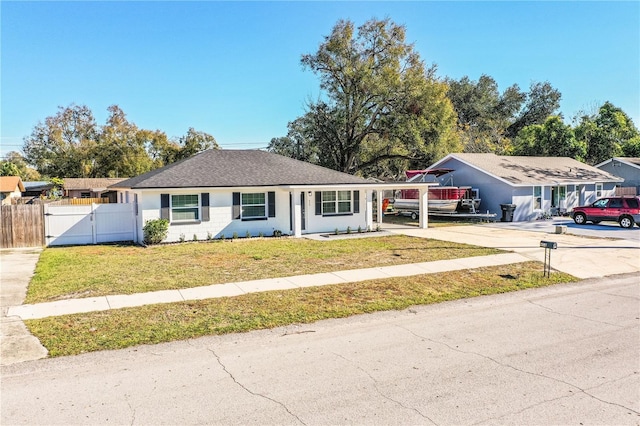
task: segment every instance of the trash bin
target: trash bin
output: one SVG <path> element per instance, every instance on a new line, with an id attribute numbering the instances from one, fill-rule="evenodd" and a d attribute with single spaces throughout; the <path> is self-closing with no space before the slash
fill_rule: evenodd
<path id="1" fill-rule="evenodd" d="M 516 208 L 516 204 L 500 204 L 502 212 L 501 222 L 512 222 L 513 220 L 513 214 Z"/>

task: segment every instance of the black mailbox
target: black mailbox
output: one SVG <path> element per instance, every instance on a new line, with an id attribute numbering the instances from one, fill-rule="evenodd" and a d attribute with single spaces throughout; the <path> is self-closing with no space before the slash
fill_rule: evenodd
<path id="1" fill-rule="evenodd" d="M 540 241 L 540 247 L 547 249 L 557 249 L 557 244 L 556 242 L 546 241 L 542 240 L 544 241 Z"/>

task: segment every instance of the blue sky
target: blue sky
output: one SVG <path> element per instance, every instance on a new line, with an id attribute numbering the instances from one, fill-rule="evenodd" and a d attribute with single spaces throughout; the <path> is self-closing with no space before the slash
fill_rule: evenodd
<path id="1" fill-rule="evenodd" d="M 1 154 L 22 148 L 22 141 L 38 122 L 56 113 L 58 106 L 88 105 L 100 125 L 105 123 L 108 105 L 119 104 L 130 120 L 142 128 L 164 130 L 170 138 L 184 135 L 190 127 L 212 134 L 224 149 L 265 147 L 273 137 L 285 136 L 287 123 L 303 114 L 307 100 L 319 97 L 319 79 L 300 65 L 301 54 L 313 53 L 339 19 L 351 19 L 357 26 L 372 18 L 388 18 L 407 27 L 407 37 L 427 64 L 437 63 L 439 77 L 461 78 L 466 75 L 475 80 L 484 73 L 494 78 L 502 91 L 514 83 L 527 90 L 532 82 L 548 81 L 562 93 L 561 109 L 566 122 L 582 109 L 591 112 L 607 100 L 620 107 L 640 125 L 640 2 L 255 2 L 30 2 L 1 1 L 0 6 L 1 20 Z"/>

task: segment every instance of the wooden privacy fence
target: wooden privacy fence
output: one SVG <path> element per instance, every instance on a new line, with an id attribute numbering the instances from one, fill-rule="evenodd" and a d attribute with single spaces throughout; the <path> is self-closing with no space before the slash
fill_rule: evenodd
<path id="1" fill-rule="evenodd" d="M 6 248 L 31 247 L 42 247 L 45 243 L 43 205 L 39 204 L 33 205 L 7 205 L 1 207 L 1 231 L 0 248 Z"/>
<path id="2" fill-rule="evenodd" d="M 637 195 L 637 192 L 636 187 L 616 187 L 615 190 L 615 195 L 620 196 L 630 195 L 633 196 Z"/>
<path id="3" fill-rule="evenodd" d="M 66 198 L 54 202 L 49 204 L 54 205 L 81 205 L 102 204 L 106 204 L 110 203 L 109 198 Z"/>

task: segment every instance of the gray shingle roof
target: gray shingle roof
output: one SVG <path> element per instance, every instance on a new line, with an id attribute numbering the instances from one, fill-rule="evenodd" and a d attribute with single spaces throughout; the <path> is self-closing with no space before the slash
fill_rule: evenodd
<path id="1" fill-rule="evenodd" d="M 276 154 L 258 150 L 225 150 L 214 149 L 204 151 L 186 159 L 120 182 L 112 187 L 137 189 L 148 188 L 192 188 L 215 187 L 239 187 L 296 185 L 371 184 L 371 182 L 361 178 Z"/>
<path id="2" fill-rule="evenodd" d="M 544 157 L 522 156 L 500 156 L 490 153 L 458 153 L 449 155 L 515 185 L 534 185 L 563 183 L 568 184 L 583 182 L 616 182 L 623 180 L 595 167 L 580 162 L 568 157 Z"/>
<path id="3" fill-rule="evenodd" d="M 636 157 L 616 157 L 615 159 L 634 165 L 640 168 L 640 158 Z"/>

